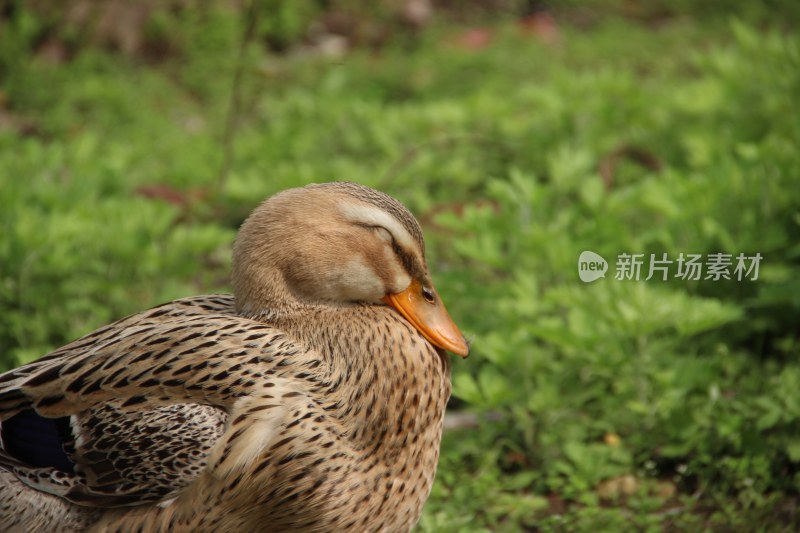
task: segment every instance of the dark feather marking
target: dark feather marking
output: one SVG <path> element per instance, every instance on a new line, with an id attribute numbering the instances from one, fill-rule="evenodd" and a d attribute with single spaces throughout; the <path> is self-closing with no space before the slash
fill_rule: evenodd
<path id="1" fill-rule="evenodd" d="M 229 439 L 229 443 L 235 440 L 241 436 L 242 434 L 247 428 L 240 428 L 234 432 Z"/>
<path id="2" fill-rule="evenodd" d="M 56 405 L 64 400 L 64 396 L 50 396 L 41 399 L 36 402 L 36 407 L 50 407 Z"/>
<path id="3" fill-rule="evenodd" d="M 27 387 L 35 387 L 54 380 L 58 378 L 60 373 L 60 369 L 57 365 L 35 375 L 27 380 L 23 385 Z M 13 373 L 9 374 L 13 376 Z"/>
<path id="4" fill-rule="evenodd" d="M 144 361 L 152 357 L 154 351 L 147 351 L 127 362 L 130 365 Z"/>
<path id="5" fill-rule="evenodd" d="M 81 394 L 84 395 L 91 394 L 92 392 L 96 392 L 101 390 L 101 380 L 95 380 L 88 386 L 81 391 Z"/>
<path id="6" fill-rule="evenodd" d="M 216 340 L 212 340 L 200 344 L 196 346 L 195 347 L 196 350 L 201 350 L 212 347 L 216 346 L 218 344 Z"/>
<path id="7" fill-rule="evenodd" d="M 146 375 L 151 372 L 151 368 L 146 368 L 146 369 L 142 371 L 134 376 L 130 377 L 130 380 L 134 382 L 138 382 L 140 380 Z"/>
<path id="8" fill-rule="evenodd" d="M 169 362 L 162 365 L 154 370 L 153 373 L 154 376 L 165 372 L 172 369 L 174 367 Z"/>
<path id="9" fill-rule="evenodd" d="M 170 336 L 164 335 L 159 337 L 158 337 L 148 342 L 144 343 L 144 346 L 151 346 L 164 343 L 169 341 L 172 340 Z"/>
<path id="10" fill-rule="evenodd" d="M 82 368 L 86 363 L 85 359 L 82 358 L 62 368 L 61 377 L 65 377 L 76 372 Z"/>
<path id="11" fill-rule="evenodd" d="M 155 318 L 165 315 L 169 313 L 171 309 L 169 304 L 165 304 L 155 308 L 155 311 L 150 313 L 146 316 L 148 319 Z"/>
<path id="12" fill-rule="evenodd" d="M 177 344 L 182 344 L 202 336 L 202 332 L 194 332 L 189 335 L 185 337 L 182 338 L 175 343 Z"/>
<path id="13" fill-rule="evenodd" d="M 173 350 L 172 346 L 168 346 L 153 356 L 153 359 L 157 361 L 157 360 L 161 359 L 172 352 Z"/>
<path id="14" fill-rule="evenodd" d="M 176 376 L 189 372 L 194 368 L 193 364 L 190 363 L 176 370 L 172 373 L 172 376 Z"/>
<path id="15" fill-rule="evenodd" d="M 253 476 L 255 476 L 271 464 L 269 460 L 262 460 L 256 468 L 254 468 L 252 472 Z"/>
<path id="16" fill-rule="evenodd" d="M 121 367 L 115 371 L 111 374 L 105 377 L 103 380 L 104 383 L 109 383 L 113 381 L 117 378 L 124 372 L 128 369 L 125 367 Z"/>
<path id="17" fill-rule="evenodd" d="M 272 445 L 271 449 L 276 450 L 295 439 L 295 436 L 289 436 L 279 441 Z"/>
<path id="18" fill-rule="evenodd" d="M 289 480 L 290 483 L 295 483 L 307 477 L 311 474 L 311 469 L 307 467 L 303 469 L 297 474 L 291 478 Z"/>
<path id="19" fill-rule="evenodd" d="M 265 405 L 261 404 L 263 405 L 258 405 L 250 408 L 248 409 L 248 413 L 252 413 L 268 409 L 274 406 L 269 405 Z"/>
<path id="20" fill-rule="evenodd" d="M 147 398 L 141 395 L 137 395 L 132 397 L 128 399 L 123 403 L 122 402 L 121 407 L 128 407 L 140 404 L 147 402 Z"/>

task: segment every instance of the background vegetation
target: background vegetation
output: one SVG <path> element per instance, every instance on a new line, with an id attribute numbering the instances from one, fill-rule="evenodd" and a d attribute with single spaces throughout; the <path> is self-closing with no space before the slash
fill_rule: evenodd
<path id="1" fill-rule="evenodd" d="M 586 1 L 550 2 L 296 2 L 272 0 L 245 5 L 227 1 L 69 2 L 6 2 L 0 10 L 0 367 L 17 366 L 118 317 L 179 296 L 229 290 L 227 278 L 232 238 L 243 217 L 264 197 L 286 187 L 345 178 L 379 188 L 406 202 L 424 224 L 437 283 L 457 321 L 475 341 L 472 358 L 454 362 L 455 399 L 451 411 L 469 422 L 447 432 L 435 489 L 419 531 L 795 531 L 800 525 L 800 369 L 798 365 L 800 294 L 800 48 L 795 30 L 800 12 L 794 2 Z M 616 281 L 613 260 L 622 253 L 763 254 L 757 281 Z M 612 262 L 606 278 L 586 285 L 577 278 L 577 257 L 588 248 Z"/>

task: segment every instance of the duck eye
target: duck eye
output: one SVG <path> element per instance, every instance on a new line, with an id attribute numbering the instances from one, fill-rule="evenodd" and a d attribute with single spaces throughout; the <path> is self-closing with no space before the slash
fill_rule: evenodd
<path id="1" fill-rule="evenodd" d="M 374 226 L 375 231 L 381 239 L 389 243 L 393 243 L 394 240 L 390 232 L 384 228 L 379 226 Z"/>
<path id="2" fill-rule="evenodd" d="M 426 287 L 423 287 L 421 292 L 423 297 L 427 302 L 431 304 L 435 303 L 435 299 L 434 294 L 431 290 Z"/>

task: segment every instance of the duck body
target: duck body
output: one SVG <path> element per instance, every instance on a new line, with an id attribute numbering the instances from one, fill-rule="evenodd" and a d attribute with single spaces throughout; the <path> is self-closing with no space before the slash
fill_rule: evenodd
<path id="1" fill-rule="evenodd" d="M 445 407 L 450 394 L 449 361 L 441 345 L 452 350 L 453 332 L 439 325 L 441 314 L 433 304 L 416 313 L 413 299 L 433 295 L 416 289 L 415 280 L 427 288 L 427 270 L 416 272 L 401 248 L 410 241 L 400 228 L 368 227 L 378 241 L 352 240 L 368 254 L 355 259 L 334 243 L 334 258 L 306 257 L 304 269 L 289 271 L 272 256 L 255 261 L 242 251 L 234 259 L 234 295 L 215 295 L 180 299 L 110 324 L 32 363 L 0 375 L 0 531 L 267 531 L 282 532 L 375 531 L 408 532 L 417 521 L 434 479 Z M 388 202 L 380 193 L 349 183 L 312 188 L 335 213 L 361 210 L 356 227 L 386 211 L 380 203 L 364 201 L 362 194 Z M 329 244 L 329 228 L 350 238 L 344 225 L 326 221 L 310 239 Z M 260 229 L 237 240 L 237 246 L 253 252 L 247 240 L 264 234 L 257 217 L 244 225 Z M 323 287 L 315 287 L 313 261 L 326 262 Z M 385 266 L 376 257 L 389 255 L 379 241 L 384 241 L 400 260 Z M 413 288 L 412 304 L 385 305 Z M 261 212 L 283 214 L 267 202 Z M 280 261 L 292 257 L 286 250 L 278 251 Z M 417 267 L 424 266 L 424 256 L 417 250 Z M 364 284 L 379 287 L 365 295 Z M 264 252 L 276 240 L 266 239 Z M 243 274 L 254 263 L 261 266 Z"/>

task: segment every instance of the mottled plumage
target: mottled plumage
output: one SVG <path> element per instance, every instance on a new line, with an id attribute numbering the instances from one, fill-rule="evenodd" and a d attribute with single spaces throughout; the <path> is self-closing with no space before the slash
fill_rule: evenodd
<path id="1" fill-rule="evenodd" d="M 233 275 L 235 294 L 183 298 L 108 325 L 38 360 L 0 376 L 0 531 L 298 531 L 408 531 L 415 525 L 434 479 L 445 405 L 450 394 L 449 363 L 442 347 L 466 356 L 467 347 L 435 293 L 425 264 L 421 230 L 409 212 L 392 198 L 362 186 L 337 182 L 286 191 L 263 203 L 242 227 L 235 247 Z"/>

